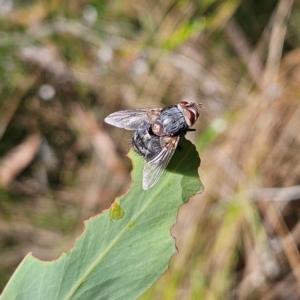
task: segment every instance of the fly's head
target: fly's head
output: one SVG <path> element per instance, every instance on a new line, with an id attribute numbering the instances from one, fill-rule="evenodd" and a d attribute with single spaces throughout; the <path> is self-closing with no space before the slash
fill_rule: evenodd
<path id="1" fill-rule="evenodd" d="M 182 113 L 188 126 L 190 127 L 195 123 L 198 118 L 200 114 L 200 111 L 202 107 L 202 105 L 201 103 L 197 103 L 191 102 L 185 100 L 181 100 L 177 106 L 178 108 Z"/>

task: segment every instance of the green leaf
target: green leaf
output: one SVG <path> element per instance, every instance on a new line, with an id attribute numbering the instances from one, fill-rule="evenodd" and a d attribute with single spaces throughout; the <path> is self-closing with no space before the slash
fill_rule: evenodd
<path id="1" fill-rule="evenodd" d="M 167 268 L 171 257 L 176 251 L 175 242 L 169 230 L 176 221 L 179 206 L 184 203 L 193 195 L 201 191 L 202 187 L 197 171 L 200 161 L 194 146 L 183 137 L 180 142 L 181 150 L 176 150 L 174 155 L 167 169 L 157 184 L 152 188 L 146 191 L 142 190 L 142 181 L 143 159 L 132 150 L 129 155 L 133 162 L 134 168 L 132 173 L 133 183 L 128 193 L 116 200 L 110 209 L 87 221 L 85 231 L 76 241 L 74 248 L 61 256 L 57 261 L 43 262 L 28 254 L 13 275 L 1 296 L 1 300 L 24 299 L 28 300 L 43 299 L 135 299 L 145 291 Z"/>

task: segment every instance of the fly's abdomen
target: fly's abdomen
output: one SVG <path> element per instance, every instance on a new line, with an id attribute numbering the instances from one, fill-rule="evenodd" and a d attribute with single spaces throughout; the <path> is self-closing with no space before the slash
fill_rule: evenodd
<path id="1" fill-rule="evenodd" d="M 146 158 L 147 162 L 148 161 L 155 157 L 161 150 L 160 137 L 153 134 L 150 129 L 151 125 L 145 121 L 144 121 L 134 133 L 133 137 L 132 138 L 132 144 L 136 152 L 137 152 L 141 155 Z"/>

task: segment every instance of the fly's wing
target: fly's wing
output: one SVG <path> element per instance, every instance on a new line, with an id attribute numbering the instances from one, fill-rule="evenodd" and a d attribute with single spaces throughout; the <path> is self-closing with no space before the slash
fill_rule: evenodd
<path id="1" fill-rule="evenodd" d="M 118 111 L 114 113 L 111 114 L 104 119 L 105 122 L 111 125 L 129 130 L 136 130 L 139 126 L 141 122 L 145 120 L 149 123 L 153 123 L 156 119 L 162 110 L 163 109 L 157 108 L 142 108 L 144 109 L 128 110 Z"/>
<path id="2" fill-rule="evenodd" d="M 145 157 L 146 161 L 143 172 L 143 189 L 146 190 L 150 188 L 157 183 L 163 172 L 167 166 L 173 155 L 177 147 L 180 137 L 176 136 L 174 137 L 161 137 L 161 150 L 155 157 L 150 160 L 147 160 L 147 156 Z"/>

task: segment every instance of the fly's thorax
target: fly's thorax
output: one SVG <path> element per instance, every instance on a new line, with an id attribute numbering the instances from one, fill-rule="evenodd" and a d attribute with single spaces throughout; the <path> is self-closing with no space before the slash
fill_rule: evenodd
<path id="1" fill-rule="evenodd" d="M 188 125 L 184 118 L 183 113 L 179 110 L 177 106 L 173 106 L 175 107 L 168 108 L 162 111 L 154 123 L 152 124 L 151 128 L 154 134 L 160 136 L 178 136 L 184 134 L 188 128 Z"/>
<path id="2" fill-rule="evenodd" d="M 188 127 L 190 127 L 195 123 L 198 118 L 200 114 L 200 111 L 202 104 L 191 102 L 185 100 L 181 100 L 177 106 L 180 111 L 183 115 Z"/>

